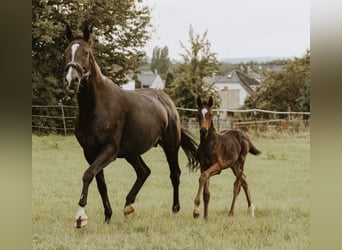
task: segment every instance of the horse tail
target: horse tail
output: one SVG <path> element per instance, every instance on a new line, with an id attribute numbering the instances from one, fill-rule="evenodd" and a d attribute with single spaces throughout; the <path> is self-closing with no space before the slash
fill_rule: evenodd
<path id="1" fill-rule="evenodd" d="M 249 153 L 250 153 L 254 155 L 258 155 L 262 152 L 260 151 L 252 144 L 250 140 L 249 141 L 249 146 L 250 144 Z"/>
<path id="2" fill-rule="evenodd" d="M 200 168 L 197 154 L 198 145 L 196 142 L 193 138 L 190 132 L 186 130 L 183 128 L 181 128 L 181 146 L 186 155 L 188 159 L 188 163 L 187 166 L 191 171 L 195 171 Z"/>

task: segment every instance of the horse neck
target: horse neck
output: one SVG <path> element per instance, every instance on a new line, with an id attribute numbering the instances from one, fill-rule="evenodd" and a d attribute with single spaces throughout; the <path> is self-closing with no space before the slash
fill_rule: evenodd
<path id="1" fill-rule="evenodd" d="M 98 96 L 99 90 L 104 83 L 104 78 L 99 67 L 96 62 L 92 54 L 91 56 L 91 69 L 90 74 L 87 78 L 82 80 L 82 86 L 80 86 L 80 90 L 77 96 L 79 111 L 80 115 L 82 116 L 86 115 L 87 116 L 91 115 L 93 110 L 95 109 L 97 97 Z"/>

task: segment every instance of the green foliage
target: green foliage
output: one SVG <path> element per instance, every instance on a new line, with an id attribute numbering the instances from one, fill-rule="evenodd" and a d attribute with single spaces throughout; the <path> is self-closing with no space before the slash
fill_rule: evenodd
<path id="1" fill-rule="evenodd" d="M 106 1 L 84 0 L 68 0 L 64 1 L 52 0 L 32 0 L 32 103 L 36 105 L 54 105 L 61 103 L 68 105 L 75 105 L 75 99 L 68 95 L 64 89 L 63 84 L 65 60 L 63 53 L 68 43 L 65 37 L 65 26 L 69 23 L 75 35 L 81 34 L 81 30 L 85 21 L 89 25 L 92 32 L 91 39 L 93 43 L 93 50 L 97 61 L 103 73 L 108 76 L 117 84 L 123 84 L 126 80 L 126 74 L 131 73 L 134 75 L 137 71 L 144 54 L 141 50 L 150 37 L 150 9 L 143 4 L 141 0 L 112 0 Z M 70 116 L 74 114 L 65 114 Z"/>
<path id="2" fill-rule="evenodd" d="M 171 62 L 168 55 L 168 47 L 160 48 L 156 46 L 153 50 L 153 53 L 150 66 L 151 69 L 154 73 L 157 69 L 158 74 L 160 75 L 162 79 L 166 79 L 166 75 L 170 66 Z"/>
<path id="3" fill-rule="evenodd" d="M 281 72 L 265 72 L 265 78 L 260 86 L 256 91 L 246 99 L 244 108 L 255 108 L 268 110 L 285 111 L 291 110 L 295 112 L 306 111 L 310 111 L 310 52 L 309 51 L 301 58 L 295 58 L 294 60 L 288 61 Z"/>
<path id="4" fill-rule="evenodd" d="M 103 73 L 108 76 L 116 83 L 121 84 L 125 82 L 125 74 L 132 72 L 136 72 L 140 61 L 144 54 L 141 49 L 150 37 L 149 29 L 150 27 L 150 9 L 142 4 L 140 0 L 110 0 L 112 1 L 76 0 L 61 1 L 51 0 L 42 1 L 38 0 L 32 0 L 32 45 L 33 103 L 44 102 L 47 104 L 54 104 L 59 101 L 64 102 L 63 94 L 59 92 L 62 87 L 64 68 L 64 57 L 63 52 L 67 46 L 67 42 L 64 35 L 66 23 L 70 24 L 75 33 L 79 34 L 84 22 L 88 23 L 92 31 L 92 37 L 95 56 L 100 66 Z M 50 93 L 42 99 L 41 96 L 44 91 Z M 47 77 L 51 80 L 47 82 Z"/>
<path id="5" fill-rule="evenodd" d="M 169 71 L 168 71 L 166 75 L 165 82 L 165 88 L 169 88 L 171 84 L 174 80 L 175 77 L 173 73 Z"/>
<path id="6" fill-rule="evenodd" d="M 212 73 L 218 71 L 219 65 L 216 57 L 216 53 L 212 53 L 210 50 L 210 43 L 207 38 L 207 31 L 201 36 L 195 33 L 190 25 L 189 34 L 189 40 L 191 48 L 189 50 L 182 42 L 181 45 L 186 52 L 182 55 L 184 62 L 179 65 L 179 72 L 180 72 L 172 82 L 170 86 L 166 91 L 171 97 L 177 106 L 187 108 L 196 108 L 196 99 L 199 95 L 206 99 L 210 96 L 213 96 L 215 108 L 220 106 L 220 99 L 213 87 L 205 83 L 203 79 L 206 76 L 212 75 Z M 181 111 L 180 115 L 193 116 L 194 113 Z"/>

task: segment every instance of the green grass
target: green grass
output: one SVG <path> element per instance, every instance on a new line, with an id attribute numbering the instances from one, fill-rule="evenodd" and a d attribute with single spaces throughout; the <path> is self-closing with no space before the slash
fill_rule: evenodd
<path id="1" fill-rule="evenodd" d="M 310 144 L 308 139 L 298 138 L 294 135 L 280 136 L 273 139 L 252 136 L 253 143 L 263 152 L 258 156 L 249 155 L 246 162 L 245 170 L 249 184 L 253 202 L 256 207 L 254 220 L 249 217 L 244 193 L 242 191 L 237 200 L 234 218 L 228 218 L 227 213 L 231 203 L 234 178 L 230 170 L 225 170 L 220 175 L 211 178 L 211 198 L 209 206 L 209 219 L 207 223 L 201 218 L 196 220 L 192 218 L 193 200 L 197 190 L 199 172 L 192 173 L 185 168 L 186 162 L 185 155 L 180 150 L 180 161 L 182 168 L 180 191 L 181 211 L 175 215 L 171 213 L 172 197 L 172 187 L 164 154 L 160 148 L 154 148 L 143 156 L 152 173 L 138 195 L 134 205 L 136 213 L 132 219 L 126 219 L 123 214 L 125 198 L 135 179 L 134 169 L 122 159 L 118 159 L 104 169 L 113 213 L 112 222 L 108 225 L 103 224 L 104 215 L 101 200 L 97 190 L 95 180 L 90 187 L 86 211 L 89 218 L 88 225 L 81 229 L 74 228 L 74 217 L 78 207 L 78 201 L 82 185 L 82 175 L 87 166 L 81 149 L 74 137 L 50 136 L 41 137 L 32 135 L 32 197 L 33 249 L 308 249 L 310 245 L 310 166 L 309 158 Z M 201 217 L 203 213 L 203 201 L 201 207 Z"/>

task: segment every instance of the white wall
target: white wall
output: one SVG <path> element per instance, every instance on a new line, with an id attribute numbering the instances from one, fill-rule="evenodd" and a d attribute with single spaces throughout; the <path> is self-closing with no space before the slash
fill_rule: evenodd
<path id="1" fill-rule="evenodd" d="M 236 83 L 226 83 L 220 84 L 222 83 L 216 83 L 215 85 L 215 89 L 219 91 L 223 90 L 226 86 L 229 90 L 237 89 L 240 90 L 240 94 L 239 103 L 241 107 L 243 105 L 245 100 L 248 96 L 248 94 L 247 92 L 240 84 Z"/>

